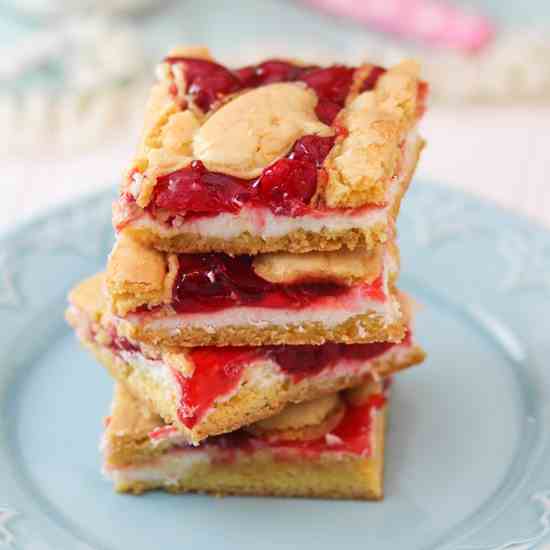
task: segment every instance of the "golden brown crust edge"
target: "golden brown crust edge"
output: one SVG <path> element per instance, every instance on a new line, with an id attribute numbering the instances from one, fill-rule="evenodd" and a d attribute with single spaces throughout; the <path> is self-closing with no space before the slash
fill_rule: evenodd
<path id="1" fill-rule="evenodd" d="M 300 229 L 289 233 L 281 237 L 264 238 L 245 232 L 229 241 L 221 238 L 203 236 L 193 233 L 183 233 L 169 237 L 163 236 L 148 228 L 128 226 L 125 230 L 131 237 L 148 246 L 164 251 L 179 253 L 195 253 L 224 252 L 231 255 L 254 254 L 283 251 L 294 253 L 302 253 L 314 251 L 334 251 L 346 246 L 350 251 L 360 247 L 371 249 L 390 240 L 393 235 L 392 227 L 382 223 L 370 228 L 368 232 L 358 229 L 353 229 L 345 231 L 333 231 L 325 229 L 317 233 Z"/>
<path id="2" fill-rule="evenodd" d="M 406 327 L 402 318 L 392 324 L 386 325 L 382 316 L 372 313 L 363 315 L 357 315 L 338 325 L 328 328 L 320 322 L 315 322 L 287 325 L 256 326 L 252 325 L 232 325 L 218 328 L 211 332 L 207 328 L 191 327 L 183 327 L 175 334 L 167 329 L 159 330 L 149 330 L 124 320 L 118 320 L 117 328 L 123 336 L 153 345 L 180 346 L 185 347 L 206 346 L 277 345 L 284 344 L 293 345 L 322 344 L 327 342 L 348 343 L 400 342 L 405 335 Z"/>

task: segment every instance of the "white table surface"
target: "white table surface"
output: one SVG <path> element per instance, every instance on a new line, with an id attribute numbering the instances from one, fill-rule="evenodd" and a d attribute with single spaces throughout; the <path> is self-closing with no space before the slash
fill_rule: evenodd
<path id="1" fill-rule="evenodd" d="M 423 133 L 429 142 L 418 171 L 418 178 L 457 187 L 493 200 L 505 207 L 527 215 L 550 227 L 550 107 L 433 107 L 423 123 Z M 134 148 L 137 129 L 125 130 L 104 140 L 102 144 L 78 153 L 64 154 L 47 150 L 34 152 L 29 156 L 0 157 L 1 172 L 0 231 L 4 232 L 12 226 L 54 206 L 91 192 L 117 184 Z"/>

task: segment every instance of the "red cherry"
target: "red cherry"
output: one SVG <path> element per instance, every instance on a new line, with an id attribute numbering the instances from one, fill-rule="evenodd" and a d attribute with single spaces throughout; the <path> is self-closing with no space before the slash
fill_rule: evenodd
<path id="1" fill-rule="evenodd" d="M 375 87 L 378 80 L 387 70 L 382 67 L 378 66 L 374 66 L 367 77 L 363 82 L 359 90 L 359 93 L 372 90 Z"/>
<path id="2" fill-rule="evenodd" d="M 253 192 L 249 182 L 227 175 L 208 171 L 201 161 L 194 161 L 188 166 L 164 176 L 159 177 L 155 189 L 154 206 L 177 212 L 209 213 L 230 212 L 238 212 L 242 206 L 249 198 Z"/>
<path id="3" fill-rule="evenodd" d="M 343 66 L 336 65 L 328 68 L 320 68 L 309 71 L 302 75 L 300 79 L 316 92 L 320 100 L 324 100 L 329 101 L 343 107 L 351 86 L 355 69 Z"/>
<path id="4" fill-rule="evenodd" d="M 301 160 L 295 160 L 286 158 L 278 161 L 264 170 L 259 181 L 259 194 L 263 202 L 267 203 L 275 214 L 299 215 L 309 203 L 316 190 L 317 184 L 317 169 L 314 163 Z"/>
<path id="5" fill-rule="evenodd" d="M 192 96 L 195 103 L 205 112 L 209 111 L 213 103 L 217 101 L 223 96 L 239 91 L 242 87 L 239 78 L 227 68 L 212 61 L 200 59 L 179 57 L 166 58 L 167 62 L 173 64 L 181 64 L 184 69 L 187 88 L 187 92 Z"/>
<path id="6" fill-rule="evenodd" d="M 236 71 L 237 75 L 241 81 L 243 87 L 247 88 L 280 82 L 288 82 L 297 80 L 305 69 L 287 62 L 279 60 L 268 60 L 258 65 L 245 67 Z"/>
<path id="7" fill-rule="evenodd" d="M 312 135 L 307 135 L 298 140 L 295 144 L 288 158 L 310 162 L 316 165 L 316 167 L 320 167 L 333 146 L 335 139 L 334 137 L 323 137 Z"/>
<path id="8" fill-rule="evenodd" d="M 335 103 L 325 100 L 320 100 L 317 105 L 315 109 L 316 114 L 319 120 L 325 124 L 331 126 L 337 116 L 343 107 Z"/>

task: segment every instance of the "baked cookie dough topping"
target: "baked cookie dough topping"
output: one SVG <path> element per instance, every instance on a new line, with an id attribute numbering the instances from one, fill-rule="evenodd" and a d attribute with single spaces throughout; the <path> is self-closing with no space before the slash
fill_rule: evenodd
<path id="1" fill-rule="evenodd" d="M 301 85 L 293 83 L 281 83 L 267 85 L 244 93 L 215 112 L 197 132 L 193 141 L 193 152 L 195 157 L 203 162 L 208 170 L 220 172 L 245 179 L 257 178 L 267 166 L 288 153 L 298 139 L 306 135 L 313 134 L 326 137 L 334 133 L 330 128 L 318 120 L 314 110 L 317 102 L 314 92 Z"/>

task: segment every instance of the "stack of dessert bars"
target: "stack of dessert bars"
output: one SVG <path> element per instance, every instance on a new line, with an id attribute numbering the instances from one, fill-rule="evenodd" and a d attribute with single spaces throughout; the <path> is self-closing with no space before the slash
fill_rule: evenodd
<path id="1" fill-rule="evenodd" d="M 395 220 L 424 144 L 416 129 L 425 107 L 427 87 L 419 78 L 417 65 L 409 60 L 387 69 L 367 63 L 359 67 L 310 65 L 274 59 L 239 69 L 229 69 L 215 62 L 205 48 L 177 48 L 162 62 L 146 109 L 144 131 L 113 211 L 117 238 L 104 272 L 82 282 L 70 293 L 67 317 L 80 339 L 117 382 L 103 440 L 104 471 L 119 491 L 139 493 L 151 489 L 184 492 L 375 499 L 383 497 L 384 430 L 390 375 L 422 361 L 425 354 L 413 339 L 409 299 L 396 288 L 400 260 L 395 240 Z"/>

